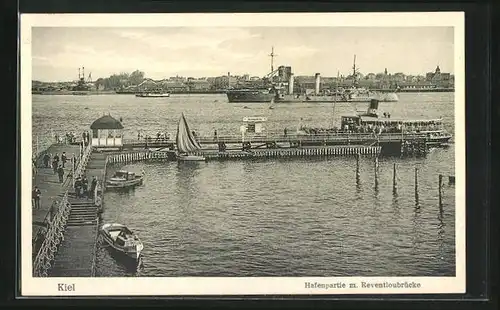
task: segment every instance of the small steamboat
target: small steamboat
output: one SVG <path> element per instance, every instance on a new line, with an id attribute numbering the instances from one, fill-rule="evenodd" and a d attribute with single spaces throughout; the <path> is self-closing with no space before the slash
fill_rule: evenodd
<path id="1" fill-rule="evenodd" d="M 142 185 L 144 176 L 142 175 L 137 175 L 133 172 L 126 171 L 124 170 L 120 170 L 115 173 L 106 183 L 106 189 L 123 189 L 137 186 L 138 185 Z"/>

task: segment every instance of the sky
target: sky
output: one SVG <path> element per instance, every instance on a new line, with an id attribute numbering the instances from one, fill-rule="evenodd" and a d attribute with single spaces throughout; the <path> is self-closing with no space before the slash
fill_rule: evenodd
<path id="1" fill-rule="evenodd" d="M 386 67 L 389 73 L 422 74 L 433 71 L 438 64 L 443 72 L 454 73 L 454 56 L 453 27 L 222 27 L 165 27 L 129 28 L 119 27 L 109 28 L 87 27 L 32 27 L 32 79 L 43 81 L 69 81 L 78 79 L 78 67 L 85 67 L 86 76 L 91 72 L 94 80 L 100 77 L 107 77 L 114 73 L 131 72 L 138 69 L 144 72 L 146 77 L 160 80 L 171 76 L 200 77 L 227 75 L 228 71 L 233 75 L 248 74 L 261 77 L 269 72 L 271 59 L 269 55 L 274 45 L 274 68 L 283 65 L 291 66 L 294 75 L 313 75 L 318 72 L 323 76 L 337 76 L 337 71 L 346 76 L 352 72 L 353 58 L 356 54 L 356 65 L 363 74 L 383 72 Z"/>

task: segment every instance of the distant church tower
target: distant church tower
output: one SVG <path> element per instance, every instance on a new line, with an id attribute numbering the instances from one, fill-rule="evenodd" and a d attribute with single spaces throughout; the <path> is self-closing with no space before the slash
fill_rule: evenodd
<path id="1" fill-rule="evenodd" d="M 439 65 L 436 67 L 435 74 L 440 74 L 440 70 Z"/>
<path id="2" fill-rule="evenodd" d="M 384 73 L 386 76 L 388 74 L 387 69 L 386 67 Z"/>

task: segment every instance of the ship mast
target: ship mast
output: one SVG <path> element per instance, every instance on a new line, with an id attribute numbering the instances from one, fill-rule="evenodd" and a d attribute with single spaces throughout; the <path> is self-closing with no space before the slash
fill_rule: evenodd
<path id="1" fill-rule="evenodd" d="M 353 76 L 354 82 L 354 86 L 357 86 L 358 82 L 357 77 L 358 79 L 358 74 L 359 68 L 356 68 L 356 55 L 354 55 L 353 69 Z"/>
<path id="2" fill-rule="evenodd" d="M 279 56 L 275 54 L 274 53 L 274 47 L 272 47 L 272 51 L 271 54 L 267 55 L 271 57 L 271 72 L 275 71 L 274 70 L 273 61 L 275 56 Z"/>
<path id="3" fill-rule="evenodd" d="M 334 101 L 332 109 L 332 130 L 335 126 L 335 109 L 337 100 L 338 92 L 339 73 L 339 71 L 338 70 L 337 75 L 337 79 L 335 85 Z"/>

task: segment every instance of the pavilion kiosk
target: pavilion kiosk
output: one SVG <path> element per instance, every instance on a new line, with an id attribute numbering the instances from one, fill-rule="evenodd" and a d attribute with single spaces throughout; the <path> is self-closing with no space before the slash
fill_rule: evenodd
<path id="1" fill-rule="evenodd" d="M 92 138 L 91 142 L 93 147 L 100 148 L 121 148 L 123 145 L 123 126 L 121 122 L 112 117 L 108 114 L 101 117 L 93 122 L 90 127 L 92 131 Z"/>
<path id="2" fill-rule="evenodd" d="M 265 129 L 262 125 L 267 121 L 267 117 L 244 117 L 243 120 L 244 124 L 240 129 L 243 133 L 243 128 L 246 133 L 250 133 L 259 135 L 264 133 Z"/>

